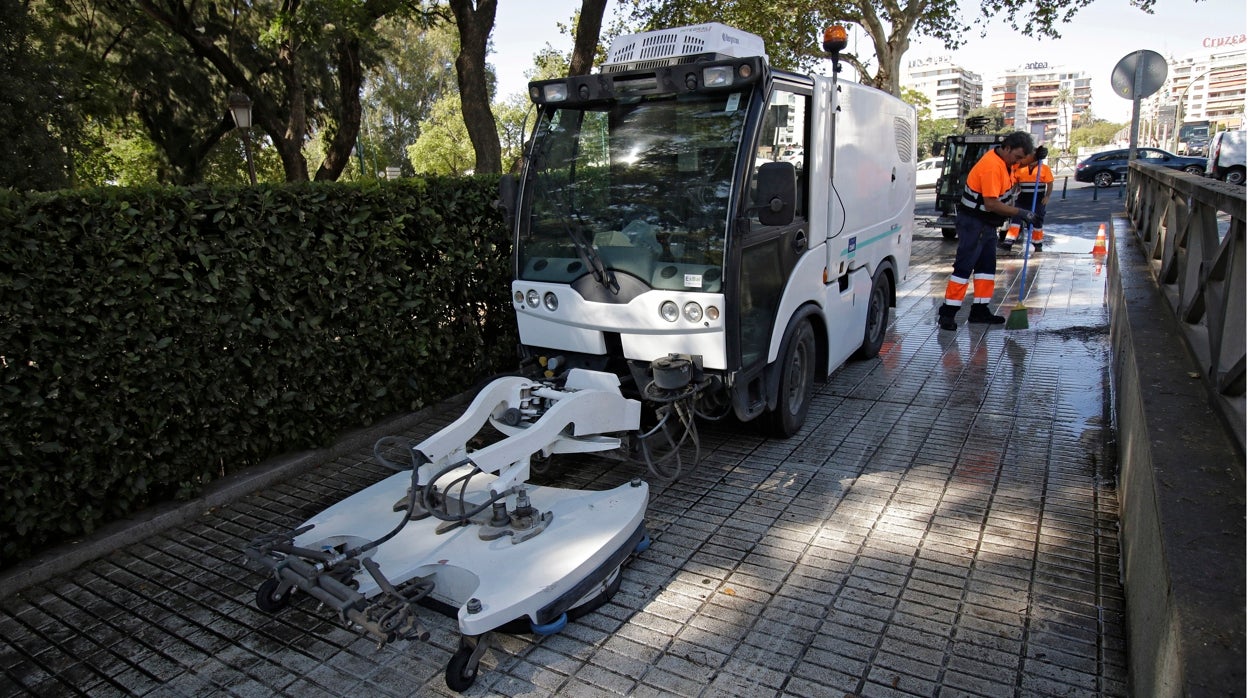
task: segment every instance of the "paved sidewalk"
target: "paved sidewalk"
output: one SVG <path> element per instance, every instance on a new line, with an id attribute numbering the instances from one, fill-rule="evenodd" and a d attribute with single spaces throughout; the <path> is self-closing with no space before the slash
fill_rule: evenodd
<path id="1" fill-rule="evenodd" d="M 934 322 L 954 251 L 936 229 L 918 231 L 909 278 L 898 291 L 898 310 L 880 359 L 849 364 L 820 389 L 803 432 L 789 440 L 767 440 L 741 424 L 703 425 L 703 462 L 680 482 L 653 486 L 648 522 L 654 545 L 624 569 L 622 589 L 612 602 L 551 637 L 502 636 L 484 658 L 482 673 L 468 696 L 1125 696 L 1124 600 L 1119 580 L 1118 511 L 1108 398 L 1109 341 L 1104 269 L 1089 253 L 1096 230 L 1096 216 L 1063 218 L 1060 203 L 1050 210 L 1049 243 L 1028 267 L 1029 330 L 1011 331 L 962 325 L 956 333 L 939 331 Z M 257 534 L 295 526 L 309 515 L 387 475 L 366 448 L 133 544 L 0 600 L 0 695 L 306 696 L 448 696 L 442 672 L 459 640 L 453 620 L 429 613 L 430 642 L 400 642 L 378 650 L 303 596 L 279 615 L 267 616 L 252 605 L 261 575 L 243 565 L 242 547 Z M 590 458 L 558 462 L 537 482 L 604 489 L 645 474 L 639 466 Z M 996 301 L 1007 314 L 1017 299 L 1019 254 L 1002 258 Z M 448 405 L 404 435 L 421 439 L 459 415 Z"/>

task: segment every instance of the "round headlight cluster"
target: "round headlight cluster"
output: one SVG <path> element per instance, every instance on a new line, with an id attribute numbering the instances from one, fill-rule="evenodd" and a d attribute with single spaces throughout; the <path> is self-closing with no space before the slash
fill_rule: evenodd
<path id="1" fill-rule="evenodd" d="M 536 309 L 543 306 L 550 311 L 556 311 L 559 307 L 559 299 L 555 292 L 547 290 L 544 294 L 535 289 L 530 289 L 526 291 L 516 290 L 513 295 L 514 302 L 518 306 Z"/>
<path id="2" fill-rule="evenodd" d="M 668 300 L 661 303 L 658 314 L 667 322 L 676 322 L 682 315 L 686 321 L 694 324 L 701 323 L 704 319 L 715 321 L 719 319 L 720 311 L 716 306 L 710 306 L 705 309 L 698 303 L 693 301 L 686 302 L 682 309 L 676 302 Z"/>

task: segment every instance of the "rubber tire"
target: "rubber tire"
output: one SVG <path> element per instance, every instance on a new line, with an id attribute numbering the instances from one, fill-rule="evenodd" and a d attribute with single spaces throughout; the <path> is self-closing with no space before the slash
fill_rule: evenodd
<path id="1" fill-rule="evenodd" d="M 293 587 L 280 597 L 275 597 L 274 593 L 280 584 L 277 579 L 270 577 L 260 584 L 256 593 L 256 605 L 259 610 L 268 613 L 275 613 L 285 608 L 289 603 Z"/>
<path id="2" fill-rule="evenodd" d="M 776 406 L 768 415 L 769 420 L 768 429 L 771 435 L 780 438 L 788 438 L 797 433 L 804 423 L 809 409 L 813 388 L 815 363 L 817 354 L 813 329 L 808 321 L 803 320 L 795 329 L 785 346 L 779 367 L 780 376 Z"/>
<path id="3" fill-rule="evenodd" d="M 466 647 L 461 647 L 454 654 L 448 663 L 445 672 L 445 680 L 447 687 L 453 691 L 461 693 L 469 688 L 475 683 L 479 670 L 479 666 L 473 669 L 470 675 L 466 673 L 467 664 L 473 649 Z"/>
<path id="4" fill-rule="evenodd" d="M 1102 171 L 1093 176 L 1093 184 L 1098 188 L 1107 188 L 1113 185 L 1116 178 L 1112 172 Z"/>
<path id="5" fill-rule="evenodd" d="M 1245 169 L 1241 167 L 1235 167 L 1227 171 L 1222 180 L 1228 183 L 1236 185 L 1245 185 Z"/>
<path id="6" fill-rule="evenodd" d="M 945 240 L 957 240 L 957 235 L 956 228 L 943 227 L 945 228 L 941 228 L 942 235 Z"/>
<path id="7" fill-rule="evenodd" d="M 1205 168 L 1195 165 L 1191 165 L 1184 167 L 1182 171 L 1187 173 L 1196 175 L 1203 176 Z"/>
<path id="8" fill-rule="evenodd" d="M 888 324 L 890 288 L 889 275 L 881 268 L 876 274 L 869 296 L 863 343 L 855 353 L 855 357 L 859 359 L 870 359 L 876 357 L 882 347 Z"/>

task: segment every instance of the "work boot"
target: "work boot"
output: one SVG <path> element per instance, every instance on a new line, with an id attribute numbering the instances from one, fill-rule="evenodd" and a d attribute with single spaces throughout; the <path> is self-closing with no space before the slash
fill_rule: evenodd
<path id="1" fill-rule="evenodd" d="M 938 314 L 938 322 L 940 329 L 953 331 L 957 329 L 956 316 L 959 307 L 946 304 L 942 304 L 939 309 Z"/>
<path id="2" fill-rule="evenodd" d="M 973 323 L 994 325 L 1006 323 L 1005 317 L 993 314 L 986 303 L 973 303 L 968 321 Z"/>
<path id="3" fill-rule="evenodd" d="M 1034 251 L 1038 253 L 1042 251 L 1043 244 L 1038 242 L 1037 243 L 1033 243 L 1033 245 Z"/>

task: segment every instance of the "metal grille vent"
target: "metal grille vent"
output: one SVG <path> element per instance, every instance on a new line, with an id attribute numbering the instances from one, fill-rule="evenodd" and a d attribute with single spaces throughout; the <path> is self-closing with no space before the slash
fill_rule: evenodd
<path id="1" fill-rule="evenodd" d="M 915 146 L 910 122 L 900 117 L 894 117 L 895 141 L 899 157 L 902 162 L 911 162 L 913 157 Z"/>

